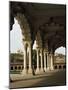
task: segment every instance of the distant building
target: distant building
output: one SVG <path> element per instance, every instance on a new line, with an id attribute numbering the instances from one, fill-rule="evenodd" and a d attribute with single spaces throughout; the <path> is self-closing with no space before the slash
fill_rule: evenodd
<path id="1" fill-rule="evenodd" d="M 21 71 L 23 68 L 23 53 L 11 53 L 10 56 L 10 71 Z"/>
<path id="2" fill-rule="evenodd" d="M 10 70 L 11 74 L 13 72 L 19 72 L 23 70 L 24 56 L 23 51 L 22 53 L 20 52 L 16 53 L 11 53 L 10 56 Z M 65 55 L 60 54 L 56 54 L 54 57 L 54 69 L 65 69 L 66 68 L 66 64 Z M 27 63 L 27 69 L 28 67 L 28 61 Z M 36 67 L 36 62 L 35 65 Z"/>
<path id="3" fill-rule="evenodd" d="M 55 54 L 54 59 L 54 68 L 57 69 L 62 69 L 66 68 L 66 60 L 65 55 L 59 54 Z"/>
<path id="4" fill-rule="evenodd" d="M 17 53 L 11 53 L 10 56 L 10 73 L 14 72 L 18 72 L 22 71 L 24 66 L 23 67 L 24 63 L 23 65 L 24 61 L 24 56 L 23 52 L 17 51 Z M 28 67 L 28 61 L 27 63 L 27 69 Z"/>

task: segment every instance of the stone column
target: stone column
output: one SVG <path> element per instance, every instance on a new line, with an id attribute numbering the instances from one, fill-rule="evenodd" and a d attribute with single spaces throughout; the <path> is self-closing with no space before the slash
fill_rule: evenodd
<path id="1" fill-rule="evenodd" d="M 41 50 L 41 70 L 40 68 L 41 72 L 44 72 L 43 65 L 43 53 L 41 48 L 40 52 Z"/>
<path id="2" fill-rule="evenodd" d="M 14 71 L 15 68 L 14 65 L 13 67 L 12 65 Z"/>
<path id="3" fill-rule="evenodd" d="M 57 65 L 57 69 L 59 69 L 59 65 Z"/>
<path id="4" fill-rule="evenodd" d="M 46 52 L 44 50 L 44 71 L 46 71 Z"/>
<path id="5" fill-rule="evenodd" d="M 22 69 L 22 64 L 21 66 L 21 71 Z"/>
<path id="6" fill-rule="evenodd" d="M 37 49 L 37 65 L 36 74 L 39 74 L 40 70 L 39 72 L 39 49 Z"/>
<path id="7" fill-rule="evenodd" d="M 18 64 L 17 66 L 17 72 L 18 70 Z"/>
<path id="8" fill-rule="evenodd" d="M 51 54 L 51 70 L 55 69 L 54 68 L 53 63 L 53 54 Z"/>
<path id="9" fill-rule="evenodd" d="M 25 75 L 27 74 L 27 62 L 26 64 L 27 60 L 27 48 L 25 43 L 24 48 L 24 68 L 22 74 Z"/>
<path id="10" fill-rule="evenodd" d="M 31 51 L 32 51 L 31 45 L 31 41 L 28 45 L 29 45 L 29 68 L 28 73 L 31 74 L 32 74 L 32 55 Z"/>
<path id="11" fill-rule="evenodd" d="M 63 64 L 61 68 L 62 70 L 63 68 Z"/>
<path id="12" fill-rule="evenodd" d="M 47 70 L 49 70 L 50 69 L 49 64 L 49 55 L 47 51 Z"/>

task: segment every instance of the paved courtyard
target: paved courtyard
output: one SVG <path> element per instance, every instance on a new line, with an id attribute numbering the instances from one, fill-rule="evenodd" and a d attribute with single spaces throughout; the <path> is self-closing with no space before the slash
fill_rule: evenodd
<path id="1" fill-rule="evenodd" d="M 66 71 L 64 70 L 57 70 L 53 71 L 47 72 L 45 73 L 40 75 L 30 76 L 27 77 L 26 75 L 25 77 L 19 74 L 20 75 L 11 75 L 12 80 L 13 80 L 10 84 L 10 88 L 23 88 L 27 87 L 25 88 L 36 87 L 42 87 L 55 86 L 61 86 L 66 85 Z"/>

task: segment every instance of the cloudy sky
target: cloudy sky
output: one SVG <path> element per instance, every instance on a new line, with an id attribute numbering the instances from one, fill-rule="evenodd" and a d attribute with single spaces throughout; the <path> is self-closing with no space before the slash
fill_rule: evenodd
<path id="1" fill-rule="evenodd" d="M 17 52 L 17 50 L 22 50 L 23 52 L 23 44 L 22 37 L 24 36 L 22 36 L 20 27 L 17 21 L 18 20 L 13 19 L 15 20 L 15 24 L 13 25 L 13 29 L 14 30 L 10 31 L 10 52 L 15 53 L 13 52 Z M 65 48 L 61 47 L 59 48 L 54 52 L 58 53 L 65 54 Z M 35 45 L 34 44 L 34 46 L 35 46 Z"/>

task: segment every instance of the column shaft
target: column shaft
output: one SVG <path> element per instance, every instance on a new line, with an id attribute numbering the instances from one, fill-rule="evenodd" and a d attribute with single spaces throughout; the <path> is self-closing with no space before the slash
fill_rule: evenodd
<path id="1" fill-rule="evenodd" d="M 29 43 L 29 68 L 28 73 L 32 74 L 32 55 L 31 51 L 32 51 L 31 47 L 31 43 Z"/>
<path id="2" fill-rule="evenodd" d="M 32 60 L 31 49 L 31 44 L 29 47 L 29 68 L 32 68 Z"/>
<path id="3" fill-rule="evenodd" d="M 46 52 L 44 52 L 44 69 L 46 72 Z"/>
<path id="4" fill-rule="evenodd" d="M 39 68 L 39 50 L 37 50 L 37 68 Z"/>
<path id="5" fill-rule="evenodd" d="M 25 75 L 27 75 L 27 62 L 26 64 L 27 60 L 27 48 L 25 43 L 24 48 L 24 65 L 23 63 L 24 66 L 22 74 Z"/>
<path id="6" fill-rule="evenodd" d="M 38 75 L 39 71 L 39 49 L 37 49 L 37 65 L 36 72 Z"/>
<path id="7" fill-rule="evenodd" d="M 47 52 L 47 70 L 49 70 L 49 54 Z"/>
<path id="8" fill-rule="evenodd" d="M 27 49 L 25 45 L 24 47 L 24 69 L 28 68 L 27 67 L 26 63 L 27 57 Z"/>
<path id="9" fill-rule="evenodd" d="M 53 64 L 53 54 L 51 54 L 51 70 L 53 70 L 54 69 Z"/>
<path id="10" fill-rule="evenodd" d="M 43 68 L 43 53 L 41 48 L 41 71 L 43 72 L 44 71 Z"/>

